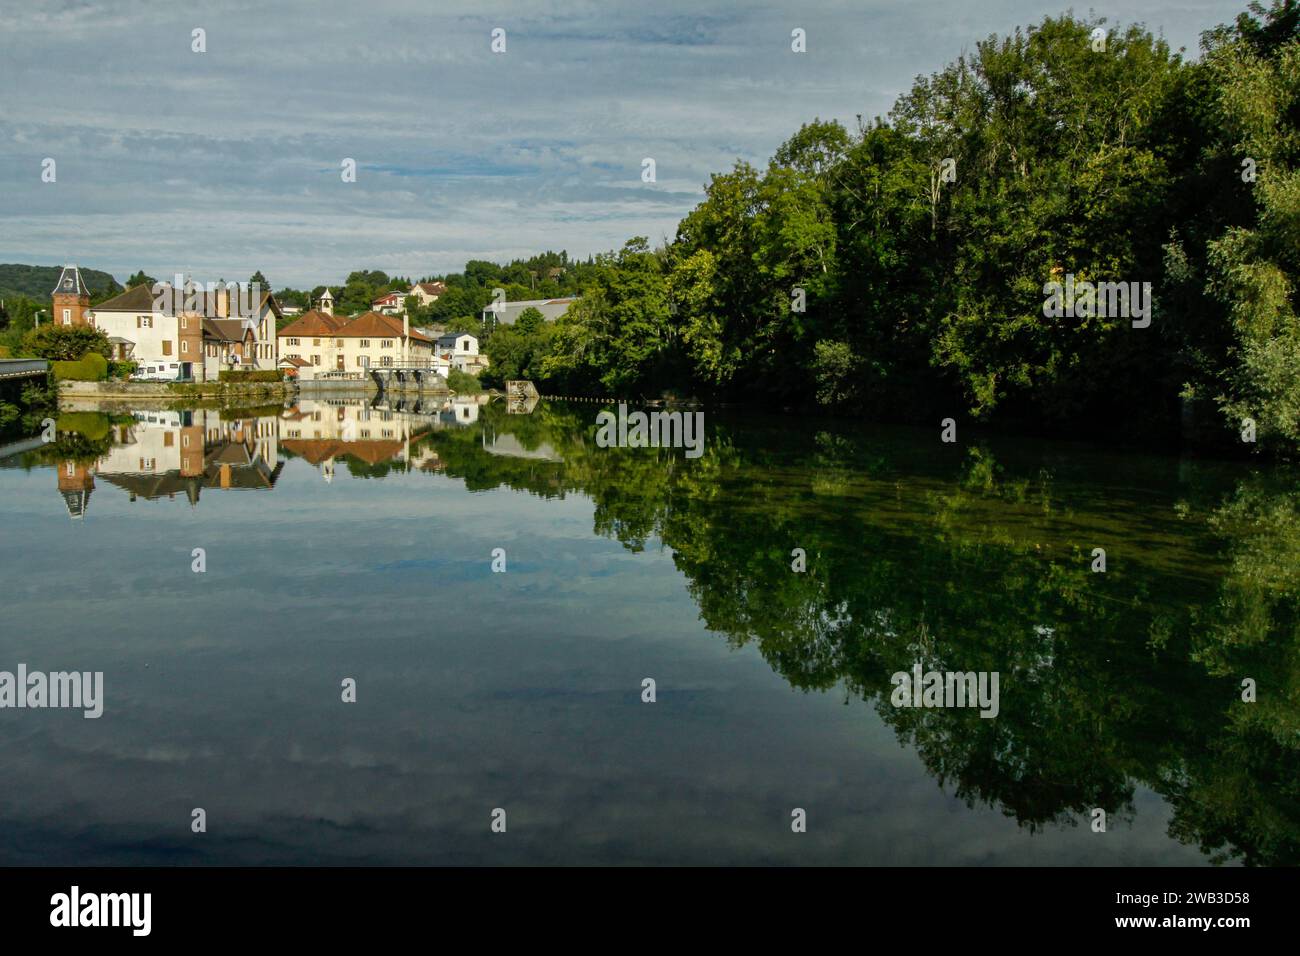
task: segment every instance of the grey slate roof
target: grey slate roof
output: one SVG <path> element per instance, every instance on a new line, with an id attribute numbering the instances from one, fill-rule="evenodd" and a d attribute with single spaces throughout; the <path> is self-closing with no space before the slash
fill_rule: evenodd
<path id="1" fill-rule="evenodd" d="M 89 294 L 78 268 L 75 264 L 67 264 L 63 268 L 55 288 L 51 294 L 57 294 L 62 293 L 66 294 L 85 295 Z"/>

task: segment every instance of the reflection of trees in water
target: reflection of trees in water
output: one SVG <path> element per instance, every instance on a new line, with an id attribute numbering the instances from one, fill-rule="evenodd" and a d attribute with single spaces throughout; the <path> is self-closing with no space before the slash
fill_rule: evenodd
<path id="1" fill-rule="evenodd" d="M 1245 479 L 1207 521 L 1221 539 L 1228 568 L 1215 602 L 1204 607 L 1193 633 L 1191 657 L 1209 673 L 1222 676 L 1235 695 L 1217 712 L 1224 729 L 1209 739 L 1204 749 L 1187 758 L 1183 773 L 1170 783 L 1176 813 L 1171 828 L 1180 839 L 1196 839 L 1219 860 L 1242 856 L 1250 864 L 1300 863 L 1300 634 L 1296 601 L 1300 596 L 1300 497 L 1294 472 L 1280 471 Z M 1242 703 L 1239 686 L 1243 678 L 1253 678 L 1259 687 L 1257 703 Z"/>
<path id="2" fill-rule="evenodd" d="M 1152 787 L 1174 806 L 1171 834 L 1222 859 L 1264 864 L 1300 863 L 1300 683 L 1296 611 L 1300 588 L 1300 498 L 1293 486 L 1252 477 L 1229 482 L 1220 471 L 1137 457 L 1100 457 L 1088 466 L 978 447 L 944 457 L 910 433 L 883 431 L 868 441 L 823 431 L 715 425 L 698 461 L 664 449 L 598 449 L 593 440 L 595 410 L 543 405 L 527 418 L 485 408 L 483 426 L 514 433 L 526 448 L 546 442 L 561 452 L 562 463 L 492 456 L 481 451 L 477 428 L 430 436 L 448 472 L 475 489 L 505 484 L 551 497 L 575 490 L 594 499 L 596 531 L 639 551 L 655 536 L 671 549 L 704 621 L 736 647 L 751 644 L 795 688 L 823 690 L 841 684 L 874 705 L 901 740 L 913 744 L 928 770 L 969 805 L 990 804 L 1030 829 L 1083 823 L 1092 807 L 1104 807 L 1113 819 L 1130 814 L 1135 786 Z M 970 710 L 895 709 L 889 702 L 890 676 L 921 659 L 935 669 L 1001 673 L 1001 713 L 991 721 Z M 1259 683 L 1259 704 L 1240 702 L 1240 680 L 1248 675 Z M 1108 549 L 1108 573 L 1090 572 L 1092 547 Z M 797 546 L 808 552 L 807 572 L 792 573 L 790 551 Z"/>
<path id="3" fill-rule="evenodd" d="M 130 416 L 118 415 L 114 416 L 98 412 L 73 412 L 59 414 L 56 419 L 55 440 L 44 444 L 23 456 L 24 466 L 53 465 L 70 461 L 80 464 L 92 464 L 109 451 L 113 444 L 112 426 L 116 423 L 134 421 Z"/>

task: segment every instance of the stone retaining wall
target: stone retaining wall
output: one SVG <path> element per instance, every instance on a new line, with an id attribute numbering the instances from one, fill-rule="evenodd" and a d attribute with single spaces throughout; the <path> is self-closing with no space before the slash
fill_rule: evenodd
<path id="1" fill-rule="evenodd" d="M 191 398 L 218 398 L 236 400 L 246 398 L 280 398 L 294 393 L 294 386 L 283 383 L 190 383 L 175 385 L 171 383 L 108 380 L 99 382 L 65 381 L 59 383 L 58 393 L 61 398 L 142 398 L 176 400 Z"/>

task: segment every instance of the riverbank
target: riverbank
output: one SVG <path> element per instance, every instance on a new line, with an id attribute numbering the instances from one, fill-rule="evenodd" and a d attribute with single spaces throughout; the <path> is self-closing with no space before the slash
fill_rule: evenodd
<path id="1" fill-rule="evenodd" d="M 245 403 L 249 400 L 263 400 L 282 399 L 296 393 L 296 386 L 291 383 L 240 382 L 236 383 L 208 382 L 201 383 L 141 382 L 118 380 L 98 381 L 100 382 L 64 381 L 58 383 L 58 398 L 147 399 L 177 400 L 182 399 L 217 399 Z"/>

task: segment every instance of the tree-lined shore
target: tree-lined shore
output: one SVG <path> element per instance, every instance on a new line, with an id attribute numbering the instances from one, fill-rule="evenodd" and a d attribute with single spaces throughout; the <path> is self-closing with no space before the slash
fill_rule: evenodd
<path id="1" fill-rule="evenodd" d="M 658 395 L 665 391 L 829 408 L 871 418 L 934 421 L 943 416 L 1057 434 L 1174 440 L 1189 402 L 1228 437 L 1249 426 L 1261 446 L 1285 454 L 1300 440 L 1300 337 L 1296 292 L 1300 266 L 1300 11 L 1295 0 L 1275 0 L 1203 35 L 1200 57 L 1184 57 L 1140 24 L 1119 29 L 1068 14 L 977 43 L 973 52 L 914 84 L 888 115 L 847 129 L 837 122 L 810 121 L 780 147 L 764 170 L 743 162 L 711 178 L 704 201 L 680 222 L 675 238 L 657 248 L 638 237 L 584 269 L 581 299 L 558 324 L 495 331 L 487 345 L 496 378 L 527 377 L 560 394 Z M 1066 278 L 1073 282 L 1151 283 L 1149 326 L 1122 315 L 1046 316 L 1045 288 Z"/>

